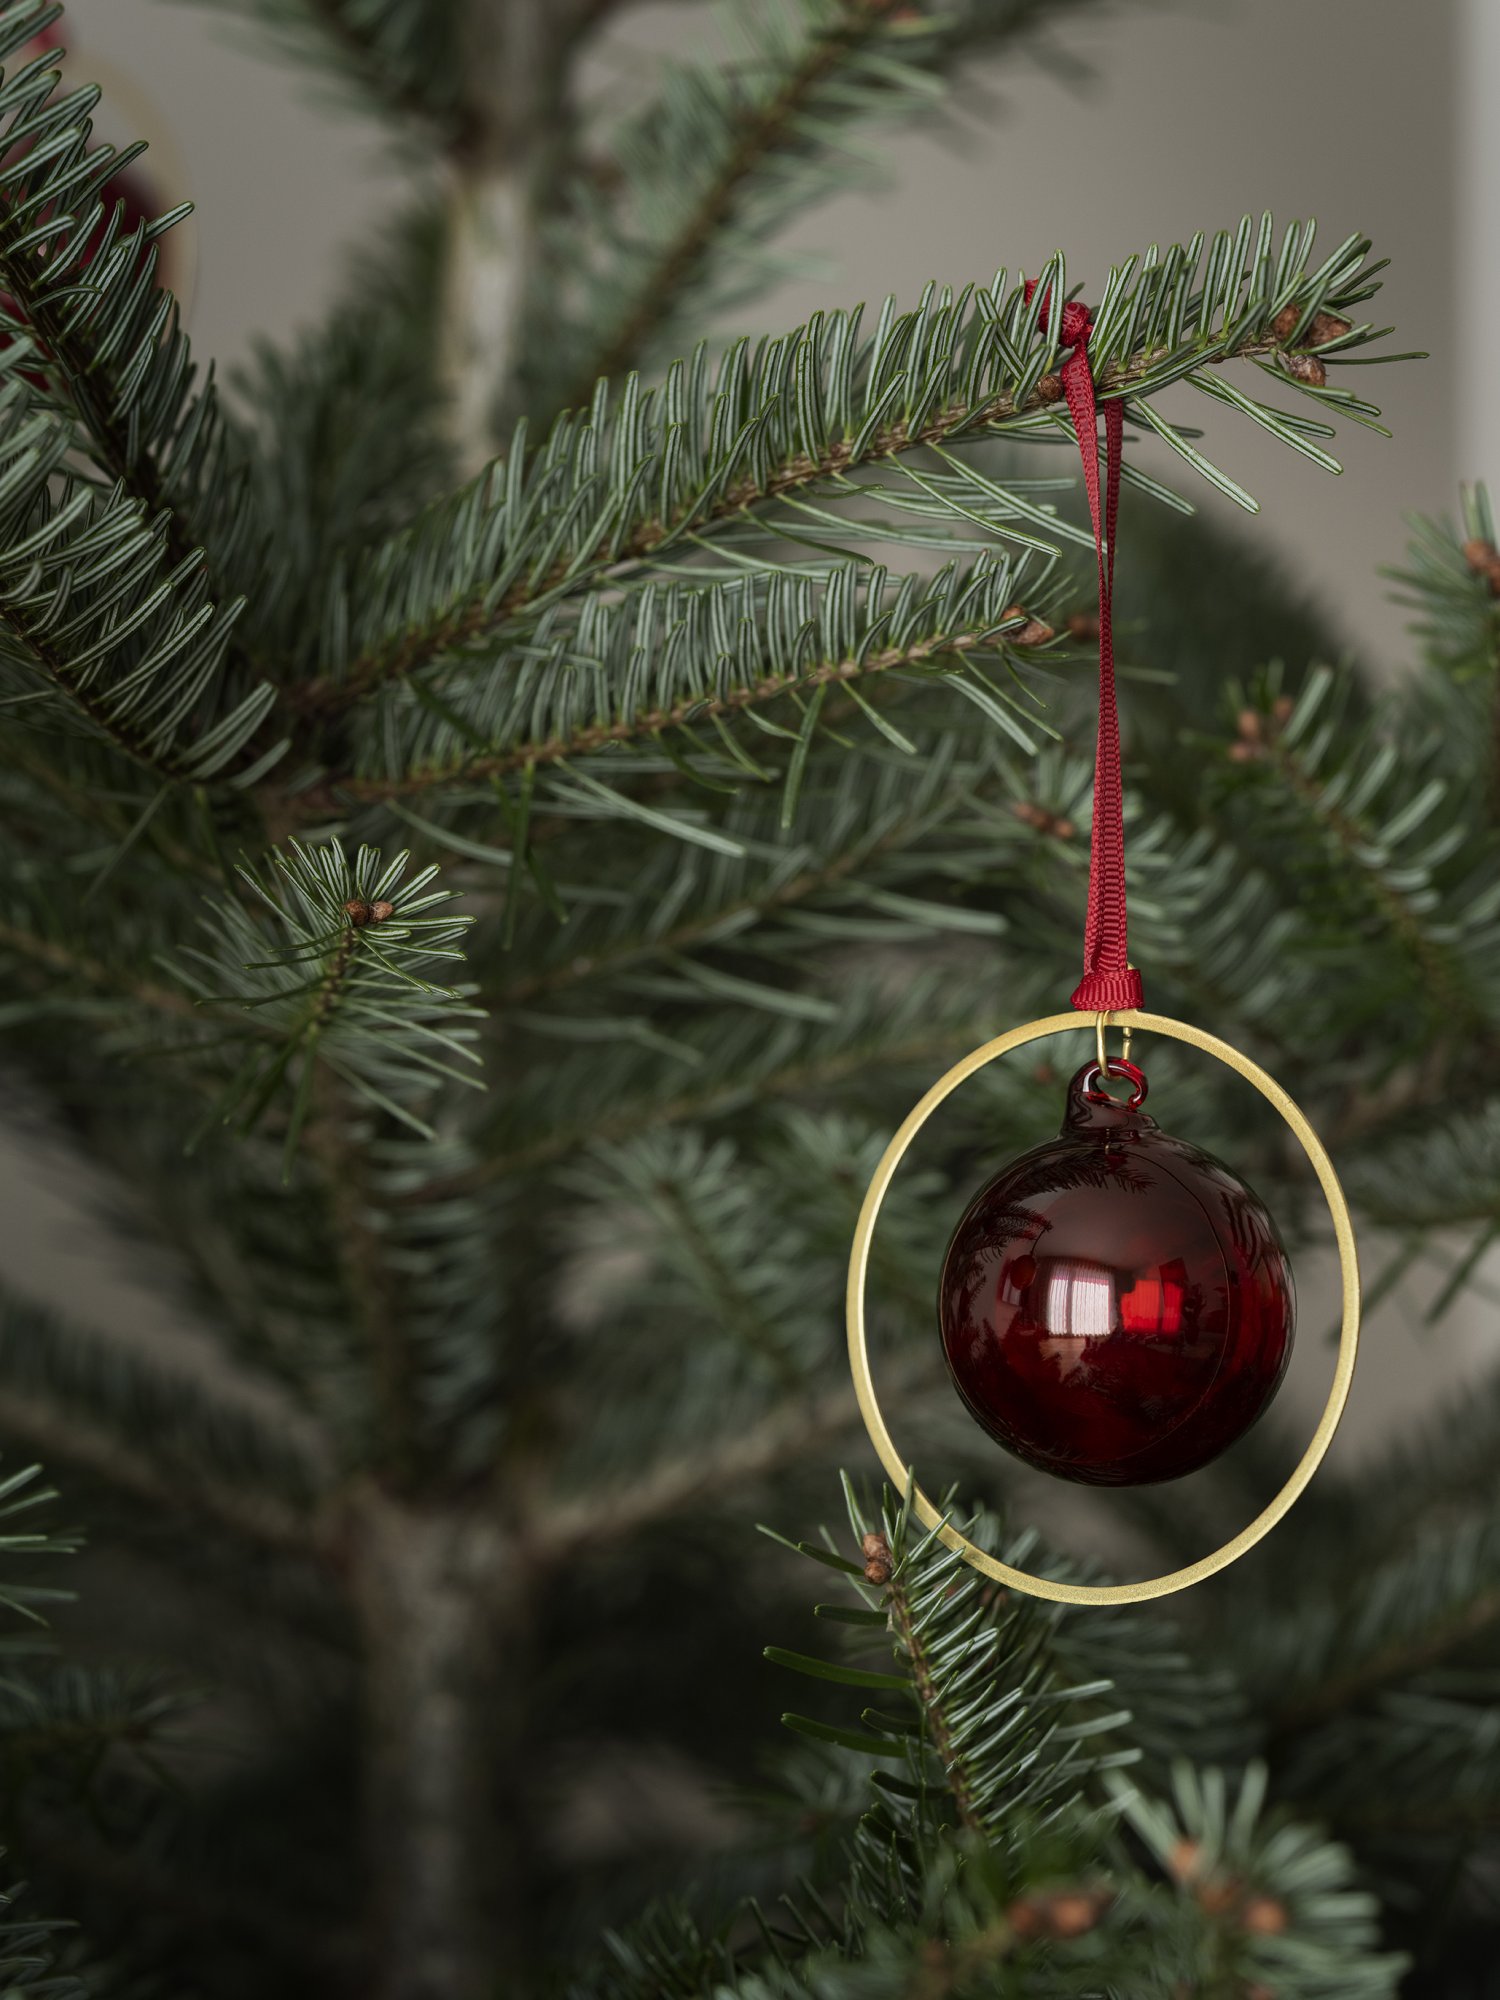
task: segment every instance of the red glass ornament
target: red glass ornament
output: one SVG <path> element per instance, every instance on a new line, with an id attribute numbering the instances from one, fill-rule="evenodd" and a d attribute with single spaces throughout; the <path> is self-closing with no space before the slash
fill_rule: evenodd
<path id="1" fill-rule="evenodd" d="M 1070 1082 L 1062 1134 L 1004 1167 L 969 1204 L 946 1253 L 939 1300 L 943 1347 L 955 1386 L 985 1431 L 1025 1462 L 1068 1479 L 1096 1485 L 1146 1484 L 1183 1476 L 1209 1462 L 1245 1433 L 1271 1401 L 1289 1361 L 1296 1320 L 1292 1273 L 1271 1216 L 1254 1192 L 1209 1154 L 1162 1131 L 1142 1109 L 1147 1079 L 1133 1064 L 1110 1062 L 1110 1073 L 1130 1077 L 1135 1093 L 1125 1104 L 1100 1087 L 1098 1065 L 1088 1063 Z"/>

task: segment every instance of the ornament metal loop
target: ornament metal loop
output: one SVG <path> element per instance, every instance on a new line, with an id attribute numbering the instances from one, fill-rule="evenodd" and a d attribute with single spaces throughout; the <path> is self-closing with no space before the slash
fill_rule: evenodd
<path id="1" fill-rule="evenodd" d="M 1032 1042 L 1087 1026 L 1076 1011 L 1050 1016 L 1003 1034 L 967 1055 L 938 1080 L 906 1117 L 883 1155 L 865 1196 L 855 1232 L 848 1277 L 847 1320 L 851 1368 L 862 1417 L 881 1463 L 897 1488 L 912 1487 L 912 1506 L 918 1518 L 981 1573 L 1012 1589 L 1056 1602 L 1097 1605 L 1138 1602 L 1165 1596 L 1218 1573 L 1254 1546 L 1285 1516 L 1310 1481 L 1330 1446 L 1346 1404 L 1357 1356 L 1360 1313 L 1360 1280 L 1352 1219 L 1330 1158 L 1303 1112 L 1279 1084 L 1239 1051 L 1208 1032 L 1163 1016 L 1132 1010 L 1109 1017 L 1115 1024 L 1183 1042 L 1212 1055 L 1247 1080 L 1278 1112 L 1301 1146 L 1317 1178 L 1332 1219 L 1341 1271 L 1344 1310 L 1331 1390 L 1310 1442 L 1282 1489 L 1241 1532 L 1200 1561 L 1140 1582 L 1109 1585 L 1069 1584 L 1015 1569 L 984 1551 L 953 1526 L 918 1486 L 891 1438 L 877 1400 L 869 1360 L 865 1316 L 865 1295 L 871 1246 L 880 1209 L 898 1167 L 927 1120 L 957 1087 L 992 1061 Z M 1106 1016 L 1095 1024 L 1101 1043 Z"/>

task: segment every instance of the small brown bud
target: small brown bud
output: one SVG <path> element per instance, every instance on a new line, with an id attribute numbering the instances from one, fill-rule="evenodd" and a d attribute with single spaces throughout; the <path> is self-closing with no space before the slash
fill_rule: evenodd
<path id="1" fill-rule="evenodd" d="M 1167 1857 L 1167 1868 L 1177 1882 L 1186 1882 L 1194 1879 L 1198 1872 L 1202 1858 L 1202 1852 L 1200 1844 L 1184 1838 L 1175 1843 Z"/>
<path id="2" fill-rule="evenodd" d="M 1244 1988 L 1243 2000 L 1277 2000 L 1273 1990 L 1255 1981 Z"/>
<path id="3" fill-rule="evenodd" d="M 1275 315 L 1270 324 L 1270 330 L 1280 342 L 1290 338 L 1301 317 L 1300 309 L 1293 305 L 1288 305 Z"/>
<path id="4" fill-rule="evenodd" d="M 372 910 L 370 904 L 358 899 L 350 899 L 344 903 L 343 908 L 351 924 L 357 928 L 362 928 L 369 924 L 372 918 Z"/>
<path id="5" fill-rule="evenodd" d="M 1080 642 L 1097 641 L 1100 631 L 1099 619 L 1095 613 L 1079 612 L 1070 615 L 1065 623 L 1069 636 Z"/>
<path id="6" fill-rule="evenodd" d="M 1314 317 L 1305 337 L 1305 345 L 1316 347 L 1341 337 L 1351 330 L 1352 322 L 1338 315 L 1320 310 Z"/>
<path id="7" fill-rule="evenodd" d="M 377 901 L 370 906 L 370 920 L 376 923 L 382 923 L 390 919 L 395 913 L 395 906 L 387 901 Z"/>
<path id="8" fill-rule="evenodd" d="M 1011 644 L 1019 646 L 1030 646 L 1044 643 L 1054 636 L 1053 629 L 1043 621 L 1032 616 L 1023 606 L 1017 604 L 1009 607 L 1005 614 L 1005 621 L 1015 620 L 1020 621 L 1019 629 L 1006 634 Z"/>
<path id="9" fill-rule="evenodd" d="M 1500 553 L 1492 543 L 1482 537 L 1465 541 L 1462 551 L 1466 563 L 1473 572 L 1486 580 L 1492 595 L 1500 596 Z"/>
<path id="10" fill-rule="evenodd" d="M 864 1535 L 861 1542 L 861 1551 L 866 1559 L 864 1573 L 866 1580 L 873 1585 L 882 1586 L 889 1582 L 893 1568 L 891 1553 L 888 1541 L 882 1533 L 871 1532 Z"/>
<path id="11" fill-rule="evenodd" d="M 1044 1085 L 1049 1085 L 1057 1081 L 1057 1072 L 1055 1067 L 1052 1063 L 1044 1061 L 1036 1065 L 1033 1073 L 1035 1081 Z"/>
<path id="12" fill-rule="evenodd" d="M 1036 1894 L 1018 1899 L 1005 1913 L 1013 1933 L 1022 1940 L 1038 1937 L 1061 1939 L 1079 1936 L 1095 1927 L 1112 1903 L 1114 1894 L 1107 1890 L 1067 1889 L 1055 1892 Z"/>
<path id="13" fill-rule="evenodd" d="M 1051 1907 L 1051 1931 L 1056 1938 L 1067 1938 L 1084 1934 L 1095 1926 L 1103 1913 L 1099 1897 L 1084 1893 L 1063 1894 L 1054 1898 Z"/>
<path id="14" fill-rule="evenodd" d="M 890 1561 L 876 1558 L 866 1563 L 863 1572 L 866 1582 L 879 1589 L 889 1583 L 892 1572 Z"/>
<path id="15" fill-rule="evenodd" d="M 1074 822 L 1067 818 L 1059 818 L 1053 821 L 1052 831 L 1056 837 L 1062 840 L 1070 840 L 1074 838 L 1077 830 Z"/>
<path id="16" fill-rule="evenodd" d="M 1279 1935 L 1287 1929 L 1289 1913 L 1281 1902 L 1269 1896 L 1256 1896 L 1245 1905 L 1240 1921 L 1243 1930 L 1259 1935 Z"/>
<path id="17" fill-rule="evenodd" d="M 1049 404 L 1055 403 L 1062 399 L 1064 390 L 1060 375 L 1056 373 L 1047 373 L 1040 377 L 1036 386 L 1036 395 L 1041 402 Z"/>
<path id="18" fill-rule="evenodd" d="M 1237 731 L 1242 738 L 1252 742 L 1258 742 L 1262 735 L 1262 718 L 1259 712 L 1249 707 L 1239 712 L 1236 719 Z"/>
<path id="19" fill-rule="evenodd" d="M 1196 1898 L 1201 1908 L 1209 1915 L 1221 1915 L 1235 1907 L 1239 1900 L 1242 1886 L 1233 1876 L 1211 1876 L 1195 1890 Z"/>
<path id="20" fill-rule="evenodd" d="M 1327 373 L 1324 364 L 1315 354 L 1294 353 L 1284 357 L 1285 371 L 1295 380 L 1317 388 L 1326 385 Z"/>
<path id="21" fill-rule="evenodd" d="M 1277 697 L 1273 705 L 1273 714 L 1277 724 L 1284 724 L 1289 721 L 1295 710 L 1295 699 L 1287 694 Z"/>
<path id="22" fill-rule="evenodd" d="M 1259 760 L 1264 754 L 1260 746 L 1244 741 L 1238 741 L 1229 745 L 1227 753 L 1230 760 L 1237 763 L 1246 763 Z"/>

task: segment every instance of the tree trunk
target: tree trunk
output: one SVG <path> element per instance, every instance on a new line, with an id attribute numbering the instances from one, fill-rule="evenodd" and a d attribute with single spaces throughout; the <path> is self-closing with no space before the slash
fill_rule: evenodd
<path id="1" fill-rule="evenodd" d="M 518 1735 L 517 1592 L 503 1537 L 491 1519 L 467 1512 L 425 1509 L 370 1489 L 355 1509 L 355 1589 L 364 1638 L 367 1726 L 364 1811 L 374 1903 L 372 1992 L 381 2000 L 493 2000 L 508 1989 L 520 1942 L 519 1838 L 510 1765 Z"/>

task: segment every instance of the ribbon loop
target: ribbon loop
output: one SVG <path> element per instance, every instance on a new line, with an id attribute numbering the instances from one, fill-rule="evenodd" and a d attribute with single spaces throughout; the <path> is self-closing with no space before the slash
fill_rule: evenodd
<path id="1" fill-rule="evenodd" d="M 1104 411 L 1107 465 L 1101 482 L 1097 400 L 1087 344 L 1094 324 L 1088 308 L 1075 300 L 1062 307 L 1060 338 L 1072 350 L 1059 374 L 1078 440 L 1096 550 L 1099 586 L 1099 697 L 1089 890 L 1085 933 L 1084 976 L 1071 997 L 1074 1008 L 1091 1011 L 1140 1008 L 1144 996 L 1140 975 L 1128 962 L 1122 779 L 1112 633 L 1112 592 L 1123 436 L 1123 408 L 1119 399 L 1106 403 Z M 1050 310 L 1050 292 L 1039 299 L 1038 322 L 1045 328 Z M 1036 280 L 1024 288 L 1028 304 L 1034 300 Z"/>

